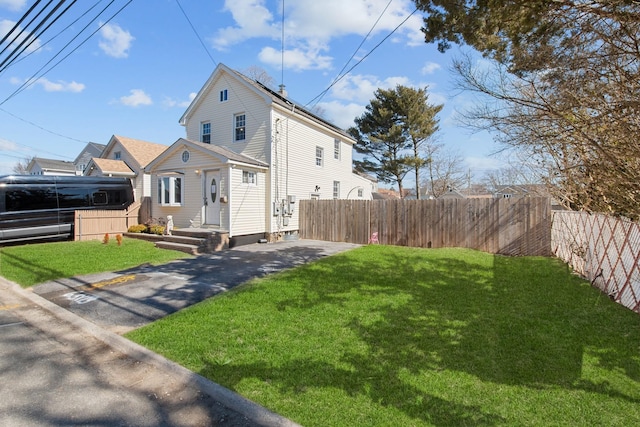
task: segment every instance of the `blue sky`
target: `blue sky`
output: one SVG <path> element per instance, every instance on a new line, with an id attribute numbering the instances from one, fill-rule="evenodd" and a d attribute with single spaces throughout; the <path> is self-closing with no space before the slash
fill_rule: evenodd
<path id="1" fill-rule="evenodd" d="M 421 32 L 422 17 L 411 0 L 286 0 L 283 20 L 281 0 L 171 0 L 135 1 L 117 0 L 99 17 L 97 11 L 107 6 L 108 1 L 80 1 L 26 50 L 29 55 L 0 72 L 0 175 L 10 173 L 16 162 L 31 156 L 73 160 L 88 141 L 106 144 L 113 134 L 169 145 L 186 134 L 177 121 L 219 62 L 242 72 L 252 66 L 260 67 L 273 77 L 276 84 L 284 83 L 290 97 L 305 106 L 328 88 L 343 69 L 354 69 L 330 88 L 317 104 L 325 118 L 344 128 L 351 126 L 355 117 L 361 115 L 376 89 L 394 87 L 398 84 L 428 88 L 431 103 L 444 103 L 440 118 L 439 142 L 460 153 L 468 170 L 476 177 L 499 165 L 498 159 L 489 156 L 496 148 L 490 135 L 470 133 L 455 121 L 456 111 L 472 102 L 470 96 L 454 92 L 450 66 L 452 57 L 461 52 L 456 48 L 445 54 L 438 53 L 436 46 L 424 43 Z M 35 1 L 0 0 L 0 36 L 5 35 Z M 81 18 L 83 13 L 95 3 L 96 8 Z M 284 21 L 284 57 L 281 51 Z"/>

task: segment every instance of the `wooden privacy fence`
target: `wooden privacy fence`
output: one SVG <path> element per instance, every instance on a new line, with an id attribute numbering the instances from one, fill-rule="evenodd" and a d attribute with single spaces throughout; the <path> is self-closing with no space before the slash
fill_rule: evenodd
<path id="1" fill-rule="evenodd" d="M 574 271 L 586 278 L 594 285 L 610 296 L 615 301 L 640 314 L 640 225 L 631 221 L 600 214 L 590 214 L 585 212 L 559 211 L 553 213 L 552 224 L 552 248 L 555 255 L 570 265 Z"/>
<path id="2" fill-rule="evenodd" d="M 512 199 L 454 199 L 430 200 L 302 200 L 299 209 L 299 232 L 301 238 L 367 244 L 373 233 L 378 233 L 379 243 L 404 246 L 436 248 L 443 247 L 462 247 L 480 250 L 491 253 L 509 255 L 551 255 L 551 211 L 549 198 L 536 197 Z"/>
<path id="3" fill-rule="evenodd" d="M 127 231 L 129 226 L 138 224 L 140 211 L 146 210 L 145 205 L 146 201 L 141 202 L 135 202 L 124 210 L 76 210 L 74 220 L 74 240 L 91 240 L 102 239 L 105 234 L 121 234 Z"/>

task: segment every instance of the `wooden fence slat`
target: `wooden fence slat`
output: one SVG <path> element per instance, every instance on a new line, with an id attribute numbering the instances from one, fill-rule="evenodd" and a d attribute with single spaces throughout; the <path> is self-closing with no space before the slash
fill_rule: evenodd
<path id="1" fill-rule="evenodd" d="M 379 243 L 419 247 L 466 247 L 493 253 L 517 255 L 549 255 L 551 251 L 551 234 L 548 230 L 550 225 L 550 201 L 546 198 L 524 198 L 520 199 L 455 199 L 433 200 L 374 200 L 370 201 L 348 200 L 302 200 L 300 207 L 300 234 L 302 238 L 367 244 L 372 232 L 378 232 Z"/>

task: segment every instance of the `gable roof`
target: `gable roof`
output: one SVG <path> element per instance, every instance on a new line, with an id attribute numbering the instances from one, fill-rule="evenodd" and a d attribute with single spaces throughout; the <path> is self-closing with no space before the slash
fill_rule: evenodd
<path id="1" fill-rule="evenodd" d="M 118 160 L 98 158 L 93 158 L 86 167 L 90 174 L 95 168 L 103 175 L 133 176 L 137 174 L 129 168 L 124 161 Z"/>
<path id="2" fill-rule="evenodd" d="M 120 144 L 138 164 L 137 166 L 143 168 L 168 148 L 166 145 L 159 144 L 122 136 L 118 135 L 113 135 L 109 143 L 102 153 L 101 158 L 107 154 L 118 141 Z"/>
<path id="3" fill-rule="evenodd" d="M 44 171 L 56 171 L 75 172 L 75 166 L 73 162 L 53 159 L 34 157 L 28 165 L 27 169 L 31 169 L 35 163 Z"/>
<path id="4" fill-rule="evenodd" d="M 318 116 L 281 94 L 269 88 L 263 84 L 246 76 L 239 72 L 230 68 L 220 62 L 209 78 L 205 83 L 178 122 L 184 126 L 188 118 L 197 107 L 208 92 L 210 87 L 215 83 L 221 73 L 225 72 L 243 85 L 249 88 L 262 97 L 266 102 L 270 102 L 284 108 L 292 114 L 298 115 L 312 121 L 321 126 L 338 133 L 352 143 L 356 141 L 344 130 L 330 122 Z"/>
<path id="5" fill-rule="evenodd" d="M 237 153 L 222 147 L 206 143 L 189 140 L 184 138 L 180 138 L 174 143 L 168 149 L 147 165 L 144 170 L 147 172 L 160 162 L 166 157 L 170 155 L 183 145 L 193 149 L 218 158 L 225 163 L 250 166 L 267 169 L 270 166 L 266 163 L 245 155 Z"/>

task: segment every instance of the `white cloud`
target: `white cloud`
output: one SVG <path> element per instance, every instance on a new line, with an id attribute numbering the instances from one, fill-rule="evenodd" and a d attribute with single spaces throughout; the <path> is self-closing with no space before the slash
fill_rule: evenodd
<path id="1" fill-rule="evenodd" d="M 14 142 L 1 138 L 0 138 L 0 150 L 5 151 L 15 151 L 19 148 L 17 146 Z"/>
<path id="2" fill-rule="evenodd" d="M 211 39 L 215 49 L 224 49 L 228 47 L 242 42 L 250 38 L 263 37 L 275 38 L 282 32 L 274 22 L 274 17 L 265 5 L 265 0 L 226 0 L 224 10 L 230 12 L 237 25 L 233 27 L 227 27 L 219 30 L 216 36 Z"/>
<path id="3" fill-rule="evenodd" d="M 15 25 L 16 23 L 15 21 L 5 20 L 0 20 L 0 38 L 1 38 L 8 34 Z M 41 47 L 41 43 L 39 39 L 37 39 L 30 43 L 24 52 L 28 52 L 27 53 L 35 51 Z M 12 50 L 13 48 L 17 48 L 19 44 L 23 42 L 27 36 L 24 34 L 18 36 L 16 40 L 10 45 Z M 20 34 L 20 31 L 22 31 L 22 27 L 18 27 L 12 34 L 9 38 L 9 40 L 12 40 L 13 36 Z"/>
<path id="4" fill-rule="evenodd" d="M 139 89 L 132 89 L 129 96 L 124 96 L 120 97 L 120 103 L 126 106 L 136 107 L 141 106 L 150 105 L 154 104 L 150 96 L 146 94 L 143 90 Z"/>
<path id="5" fill-rule="evenodd" d="M 409 78 L 400 76 L 394 76 L 381 80 L 374 76 L 366 75 L 348 75 L 332 87 L 331 94 L 333 98 L 360 102 L 367 105 L 374 96 L 374 92 L 379 88 L 386 89 L 393 88 L 398 85 L 411 86 Z"/>
<path id="6" fill-rule="evenodd" d="M 344 104 L 337 101 L 330 101 L 332 102 L 319 103 L 318 106 L 323 112 L 323 117 L 327 119 L 330 122 L 343 129 L 347 129 L 350 127 L 355 125 L 354 120 L 357 117 L 361 116 L 365 109 L 365 106 L 354 103 L 350 103 Z"/>
<path id="7" fill-rule="evenodd" d="M 27 2 L 26 0 L 0 0 L 0 7 L 2 7 L 12 11 L 18 11 L 25 7 Z"/>
<path id="8" fill-rule="evenodd" d="M 432 74 L 442 68 L 440 64 L 433 62 L 428 62 L 422 67 L 421 72 L 424 75 Z"/>
<path id="9" fill-rule="evenodd" d="M 109 56 L 116 58 L 125 58 L 128 56 L 128 52 L 134 39 L 135 39 L 128 31 L 124 30 L 116 24 L 104 24 L 100 23 L 99 25 L 103 25 L 100 30 L 100 35 L 103 37 L 99 43 L 99 47 Z"/>
<path id="10" fill-rule="evenodd" d="M 185 108 L 189 107 L 189 106 L 193 100 L 197 95 L 197 93 L 193 92 L 189 94 L 188 100 L 182 100 L 184 101 L 176 100 L 174 99 L 166 96 L 163 102 L 163 105 L 170 108 L 176 107 Z"/>
<path id="11" fill-rule="evenodd" d="M 325 69 L 330 67 L 333 58 L 325 55 L 332 40 L 347 35 L 365 36 L 372 28 L 379 18 L 371 37 L 390 34 L 414 9 L 413 2 L 409 0 L 397 0 L 390 3 L 386 0 L 374 0 L 345 2 L 341 0 L 298 0 L 287 4 L 285 14 L 285 66 L 298 70 L 311 69 Z M 213 48 L 222 50 L 250 39 L 267 38 L 277 41 L 279 46 L 282 32 L 280 11 L 272 13 L 266 6 L 266 0 L 226 0 L 224 9 L 232 14 L 236 25 L 220 29 L 212 39 Z M 423 22 L 418 14 L 412 16 L 396 33 L 393 39 L 402 40 L 409 45 L 424 44 L 424 39 L 420 29 Z M 260 58 L 264 63 L 281 65 L 280 47 L 266 46 L 261 49 Z"/>
<path id="12" fill-rule="evenodd" d="M 40 78 L 35 82 L 43 87 L 45 91 L 50 92 L 70 92 L 77 93 L 81 92 L 85 89 L 85 85 L 74 81 L 70 82 L 65 82 L 61 80 L 54 82 L 50 81 L 45 78 Z"/>
<path id="13" fill-rule="evenodd" d="M 321 55 L 319 49 L 312 50 L 298 49 L 286 50 L 283 57 L 280 51 L 270 47 L 264 47 L 258 56 L 261 62 L 277 68 L 281 68 L 283 60 L 286 69 L 290 69 L 297 71 L 316 69 L 330 69 L 332 57 Z"/>

